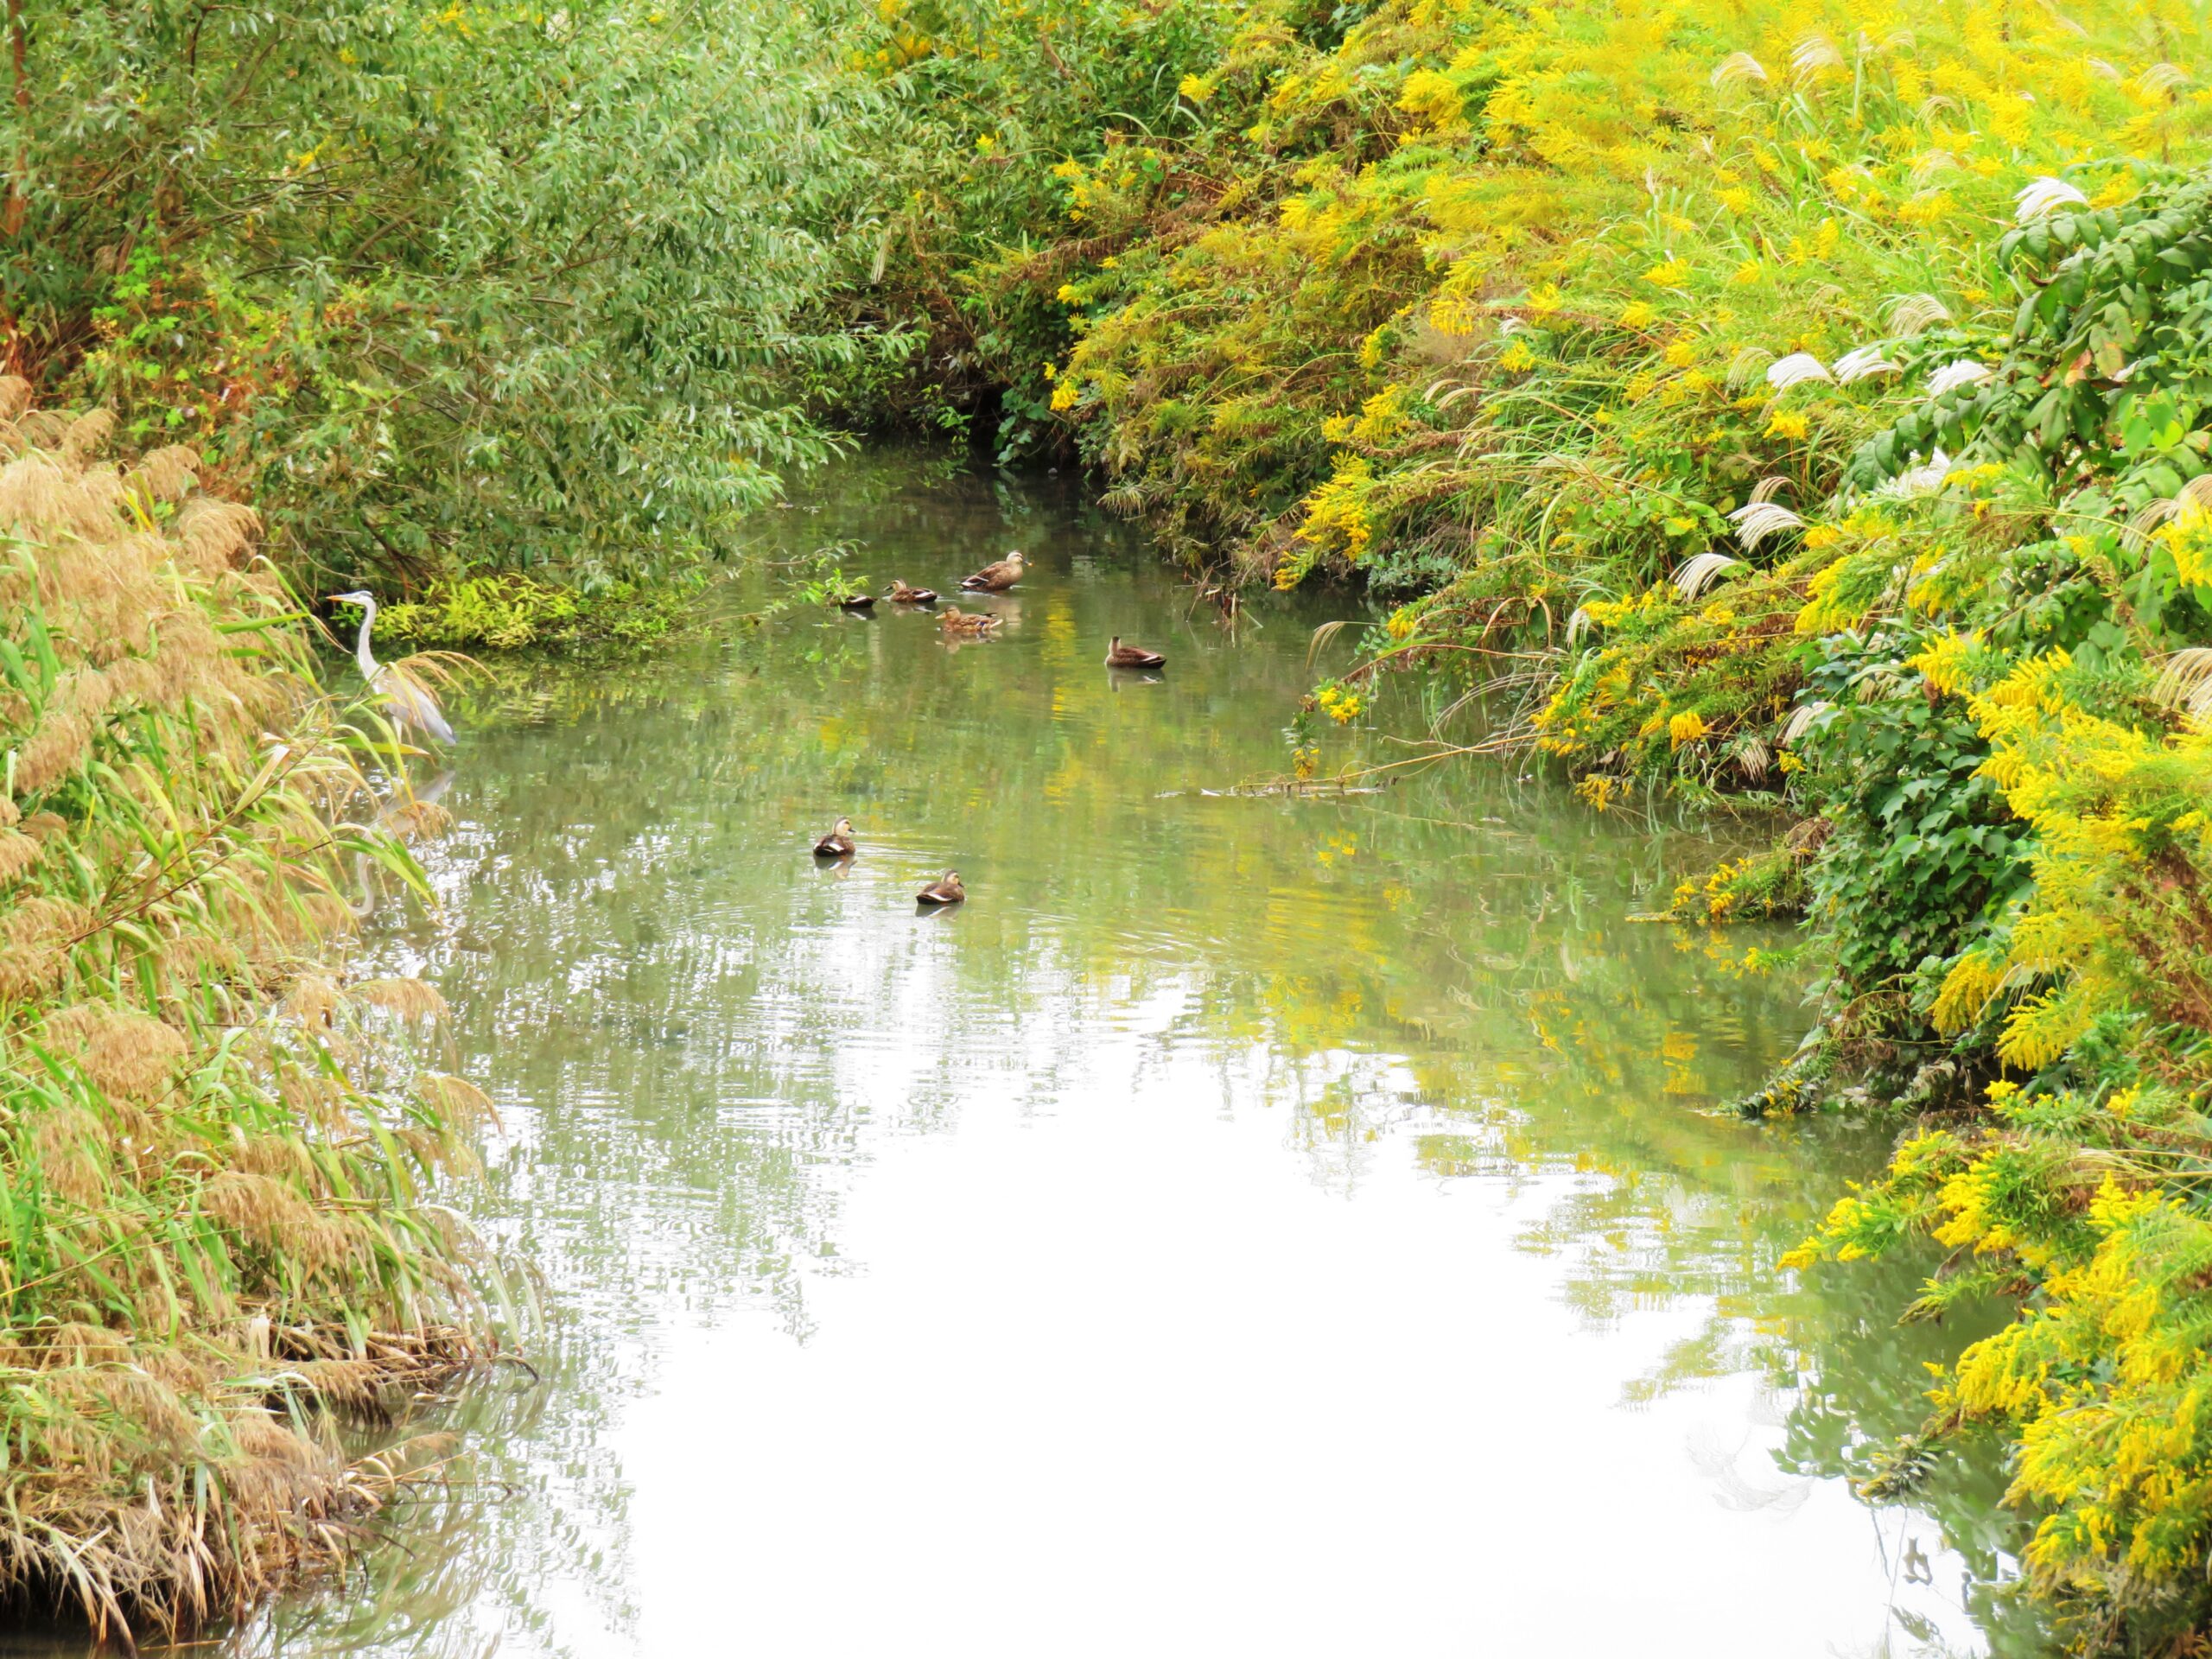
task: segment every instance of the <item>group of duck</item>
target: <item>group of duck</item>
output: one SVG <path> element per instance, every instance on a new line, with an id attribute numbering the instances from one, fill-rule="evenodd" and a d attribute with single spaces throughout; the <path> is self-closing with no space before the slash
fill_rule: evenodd
<path id="1" fill-rule="evenodd" d="M 1016 550 L 961 581 L 962 591 L 981 594 L 1005 593 L 1014 588 L 1024 574 L 1026 561 L 1021 550 Z M 948 636 L 988 639 L 1001 620 L 992 613 L 964 613 L 957 607 L 948 607 L 938 615 L 941 630 Z M 1103 661 L 1109 669 L 1150 670 L 1164 666 L 1165 656 L 1124 642 L 1114 635 Z M 948 870 L 914 895 L 918 905 L 933 908 L 961 904 L 967 895 L 957 870 Z M 815 857 L 827 861 L 851 859 L 858 849 L 849 818 L 840 817 L 830 832 L 813 845 Z M 883 596 L 897 605 L 919 608 L 935 607 L 940 596 L 935 590 L 916 588 L 896 577 Z M 839 601 L 841 608 L 859 612 L 872 610 L 879 595 L 863 594 Z"/>

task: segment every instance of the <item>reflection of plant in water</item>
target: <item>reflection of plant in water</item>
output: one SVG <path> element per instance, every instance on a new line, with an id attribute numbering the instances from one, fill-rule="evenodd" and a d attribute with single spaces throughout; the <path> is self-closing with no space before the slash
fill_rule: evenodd
<path id="1" fill-rule="evenodd" d="M 1556 844 L 1517 848 L 1515 875 L 1469 874 L 1465 893 L 1424 878 L 1421 914 L 1393 925 L 1399 907 L 1380 905 L 1374 933 L 1333 973 L 1269 974 L 1248 988 L 1216 982 L 1207 1018 L 1227 1033 L 1281 1051 L 1287 1076 L 1326 1057 L 1338 1067 L 1292 1098 L 1306 1145 L 1351 1160 L 1386 1129 L 1407 1130 L 1413 1155 L 1438 1177 L 1528 1184 L 1565 1174 L 1575 1179 L 1524 1235 L 1529 1245 L 1564 1259 L 1570 1301 L 1587 1319 L 1611 1324 L 1635 1309 L 1709 1296 L 1713 1311 L 1634 1393 L 1647 1400 L 1718 1376 L 1752 1371 L 1764 1377 L 1786 1419 L 1780 1467 L 1798 1478 L 1842 1478 L 1933 1516 L 1965 1562 L 1972 1611 L 1987 1631 L 2032 1645 L 2037 1618 L 2005 1594 L 2024 1535 L 2001 1503 L 2000 1447 L 1985 1443 L 1882 1486 L 1883 1448 L 1919 1427 L 1922 1402 L 1898 1395 L 1893 1379 L 1950 1359 L 1996 1316 L 1965 1307 L 1947 1325 L 1897 1325 L 1892 1298 L 1919 1262 L 1811 1291 L 1796 1285 L 1780 1264 L 1826 1205 L 1837 1170 L 1874 1170 L 1886 1144 L 1878 1126 L 1827 1122 L 1758 1128 L 1716 1109 L 1783 1058 L 1796 1030 L 1795 986 L 1741 969 L 1739 938 L 1605 923 L 1661 886 L 1656 873 Z M 1367 835 L 1378 868 L 1419 866 L 1422 837 L 1379 817 Z M 1341 1058 L 1380 1047 L 1418 1055 L 1409 1070 L 1379 1058 Z M 1422 918 L 1469 916 L 1475 925 L 1448 937 Z"/>
<path id="2" fill-rule="evenodd" d="M 824 544 L 798 558 L 783 561 L 778 590 L 757 620 L 778 619 L 794 605 L 810 607 L 840 604 L 872 595 L 867 579 L 851 573 L 846 567 L 865 551 L 857 542 L 841 540 Z"/>
<path id="3" fill-rule="evenodd" d="M 412 1659 L 488 1659 L 511 1643 L 513 1632 L 474 1622 L 469 1616 L 486 1595 L 488 1570 L 499 1558 L 482 1548 L 486 1530 L 495 1535 L 513 1525 L 505 1491 L 473 1478 L 473 1459 L 451 1480 L 420 1487 L 398 1516 L 406 1544 L 311 1586 L 306 1592 L 270 1606 L 233 1634 L 224 1648 L 228 1659 L 309 1659 L 356 1653 L 374 1641 L 395 1643 Z M 561 1433 L 544 1388 L 507 1381 L 471 1392 L 454 1425 L 470 1444 L 497 1445 L 515 1438 Z M 533 1515 L 528 1524 L 549 1558 L 577 1558 L 594 1543 L 573 1511 Z M 601 1464 L 606 1478 L 619 1478 L 607 1459 L 573 1431 L 562 1436 L 563 1456 Z M 524 1629 L 552 1651 L 560 1651 L 544 1610 L 525 1606 Z"/>
<path id="4" fill-rule="evenodd" d="M 1324 1185 L 1351 1186 L 1389 1159 L 1538 1195 L 1544 1207 L 1526 1243 L 1554 1255 L 1585 1318 L 1612 1322 L 1637 1306 L 1709 1298 L 1711 1318 L 1649 1387 L 1751 1367 L 1802 1403 L 1802 1472 L 1856 1472 L 1847 1382 L 1864 1308 L 1789 1291 L 1775 1264 L 1809 1224 L 1837 1169 L 1871 1169 L 1878 1148 L 1831 1126 L 1759 1128 L 1710 1109 L 1782 1058 L 1797 1028 L 1793 986 L 1737 971 L 1732 950 L 1679 949 L 1674 931 L 1625 924 L 1713 849 L 1690 828 L 1593 819 L 1510 779 L 1408 780 L 1378 796 L 1312 799 L 1201 795 L 1277 752 L 1279 711 L 1305 676 L 1300 611 L 1261 607 L 1236 640 L 1178 656 L 1172 698 L 1117 695 L 1094 647 L 1140 604 L 1166 611 L 1177 596 L 1073 562 L 1036 586 L 1012 645 L 942 658 L 927 619 L 792 617 L 741 658 L 716 644 L 624 680 L 550 675 L 523 708 L 557 730 L 485 729 L 433 873 L 450 921 L 390 942 L 396 957 L 429 960 L 461 1010 L 455 1042 L 485 1060 L 513 1134 L 477 1207 L 487 1229 L 540 1264 L 566 1311 L 558 1411 L 516 1429 L 487 1465 L 526 1493 L 449 1571 L 477 1576 L 517 1629 L 538 1615 L 496 1576 L 550 1510 L 569 1529 L 550 1548 L 575 1560 L 619 1550 L 623 1491 L 600 1445 L 649 1370 L 656 1319 L 712 1319 L 763 1303 L 803 1340 L 817 1279 L 841 1271 L 846 1185 L 886 1136 L 938 1129 L 982 1094 L 1051 1107 L 1096 1073 L 1102 1033 L 1142 1014 L 1141 1053 L 1211 1067 L 1237 1112 L 1270 1111 Z M 961 515 L 861 467 L 838 527 L 932 582 L 1003 521 L 998 504 L 975 489 Z M 906 879 L 957 862 L 975 896 L 957 917 L 917 925 Z M 816 869 L 807 833 L 836 813 L 854 817 L 863 849 L 849 868 Z"/>

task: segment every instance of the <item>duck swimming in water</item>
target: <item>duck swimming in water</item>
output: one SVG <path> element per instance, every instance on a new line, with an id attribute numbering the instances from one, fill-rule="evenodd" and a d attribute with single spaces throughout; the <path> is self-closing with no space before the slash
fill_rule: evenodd
<path id="1" fill-rule="evenodd" d="M 935 605 L 939 596 L 936 591 L 912 587 L 902 580 L 894 577 L 887 595 L 895 603 L 924 606 Z"/>
<path id="2" fill-rule="evenodd" d="M 985 639 L 998 624 L 998 619 L 994 615 L 985 613 L 964 613 L 957 607 L 949 607 L 940 614 L 940 627 L 945 633 Z"/>
<path id="3" fill-rule="evenodd" d="M 1103 662 L 1110 668 L 1130 669 L 1155 669 L 1164 666 L 1165 658 L 1162 654 L 1148 651 L 1135 645 L 1123 645 L 1120 636 L 1114 636 Z"/>
<path id="4" fill-rule="evenodd" d="M 942 878 L 922 889 L 915 895 L 918 904 L 929 906 L 940 906 L 957 904 L 965 901 L 964 887 L 957 871 L 948 870 Z"/>
<path id="5" fill-rule="evenodd" d="M 840 859 L 852 855 L 857 849 L 849 818 L 841 817 L 836 823 L 831 832 L 817 842 L 813 849 L 815 856 L 825 859 Z"/>
<path id="6" fill-rule="evenodd" d="M 1013 587 L 1020 578 L 1024 571 L 1025 556 L 1021 550 L 1014 550 L 1003 559 L 994 563 L 963 580 L 960 587 L 968 591 L 1001 592 Z"/>

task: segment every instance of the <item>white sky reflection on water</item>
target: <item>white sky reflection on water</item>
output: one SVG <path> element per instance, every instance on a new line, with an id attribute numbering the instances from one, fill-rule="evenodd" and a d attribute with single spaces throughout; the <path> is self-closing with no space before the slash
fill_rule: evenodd
<path id="1" fill-rule="evenodd" d="M 427 854 L 442 912 L 387 931 L 373 967 L 428 972 L 454 1002 L 450 1063 L 494 1092 L 509 1129 L 460 1204 L 542 1275 L 551 1322 L 531 1352 L 543 1382 L 506 1372 L 454 1413 L 486 1502 L 435 1536 L 417 1515 L 343 1594 L 289 1603 L 232 1644 L 237 1659 L 658 1659 L 671 1654 L 850 1656 L 1687 1655 L 1786 1659 L 1977 1650 L 1961 1559 L 1910 1511 L 1859 1505 L 1842 1476 L 1859 1436 L 1916 1424 L 1918 1368 L 1959 1333 L 1894 1326 L 1898 1288 L 1848 1274 L 1796 1289 L 1775 1260 L 1879 1154 L 1884 1131 L 1824 1121 L 1758 1128 L 1715 1110 L 1786 1056 L 1804 1023 L 1794 985 L 1736 971 L 1742 944 L 1625 924 L 1720 853 L 1695 828 L 1605 819 L 1495 768 L 1409 781 L 1380 799 L 1224 799 L 1195 789 L 1281 769 L 1314 614 L 1262 599 L 1234 636 L 1192 614 L 1190 593 L 1065 500 L 978 480 L 931 485 L 881 457 L 841 474 L 819 523 L 872 549 L 864 569 L 938 586 L 1018 537 L 1035 560 L 1003 640 L 951 654 L 925 616 L 789 620 L 749 647 L 741 626 L 619 676 L 549 674 L 465 729 L 450 834 Z M 1123 685 L 1096 662 L 1113 631 L 1171 650 L 1163 683 Z M 1992 1512 L 1996 1476 L 1955 1467 L 1932 1487 L 1947 1522 Z M 953 862 L 976 896 L 956 914 L 918 918 L 910 894 Z M 804 849 L 842 811 L 863 840 L 849 868 L 817 868 Z M 1330 764 L 1397 749 L 1332 733 Z M 1993 1524 L 1969 1547 L 1999 1575 L 2005 1534 Z"/>
<path id="2" fill-rule="evenodd" d="M 954 1129 L 881 1141 L 845 1195 L 838 1274 L 811 1282 L 803 1344 L 765 1318 L 656 1328 L 655 1381 L 613 1440 L 632 1484 L 628 1559 L 636 1628 L 610 1652 L 1402 1655 L 1534 1653 L 1858 1654 L 1882 1651 L 1892 1596 L 1969 1648 L 1955 1559 L 1935 1558 L 1936 1591 L 1896 1582 L 1872 1516 L 1840 1486 L 1783 1476 L 1766 1454 L 1780 1434 L 1756 1379 L 1733 1376 L 1637 1406 L 1623 1395 L 1701 1320 L 1694 1305 L 1637 1313 L 1595 1330 L 1564 1304 L 1558 1260 L 1519 1248 L 1528 1227 L 1579 1178 L 1440 1180 L 1417 1167 L 1403 1135 L 1372 1146 L 1356 1184 L 1320 1179 L 1275 1111 L 1220 1109 L 1218 1074 L 1122 1034 L 1099 1046 L 1085 1079 L 1045 1110 L 987 1097 L 962 1101 Z M 895 1090 L 906 1056 L 870 1069 Z"/>

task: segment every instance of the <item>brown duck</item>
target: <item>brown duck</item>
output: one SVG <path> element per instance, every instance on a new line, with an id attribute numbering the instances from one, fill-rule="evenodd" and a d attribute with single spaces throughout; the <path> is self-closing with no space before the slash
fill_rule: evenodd
<path id="1" fill-rule="evenodd" d="M 849 818 L 840 817 L 831 832 L 817 841 L 813 849 L 816 857 L 829 859 L 838 859 L 852 855 L 856 849 L 856 843 L 852 832 L 852 826 Z"/>
<path id="2" fill-rule="evenodd" d="M 1024 573 L 1025 555 L 1016 549 L 1001 560 L 990 564 L 963 580 L 960 587 L 968 591 L 1001 592 L 1013 587 Z"/>
<path id="3" fill-rule="evenodd" d="M 915 896 L 918 903 L 924 906 L 937 906 L 954 905 L 965 901 L 964 887 L 956 870 L 948 870 L 942 878 L 922 889 Z"/>
<path id="4" fill-rule="evenodd" d="M 940 615 L 940 627 L 945 633 L 977 638 L 987 638 L 998 623 L 998 619 L 993 614 L 983 613 L 965 613 L 957 607 L 948 607 Z"/>
<path id="5" fill-rule="evenodd" d="M 1165 656 L 1133 645 L 1124 646 L 1120 636 L 1114 636 L 1104 659 L 1105 664 L 1111 668 L 1129 669 L 1155 669 L 1164 666 Z"/>
<path id="6" fill-rule="evenodd" d="M 874 594 L 862 594 L 840 599 L 836 601 L 838 607 L 849 612 L 862 612 L 871 610 L 876 601 Z"/>
<path id="7" fill-rule="evenodd" d="M 935 605 L 939 596 L 936 591 L 912 587 L 902 580 L 894 577 L 887 595 L 894 603 L 924 606 Z"/>

